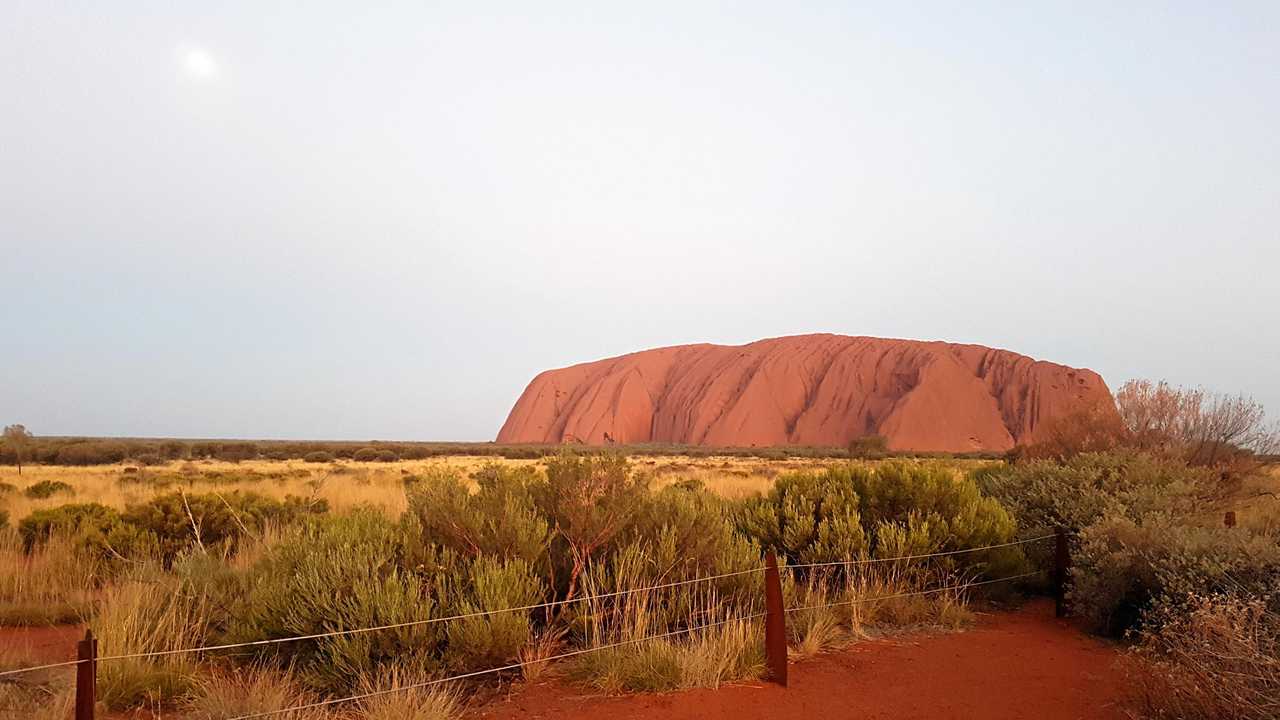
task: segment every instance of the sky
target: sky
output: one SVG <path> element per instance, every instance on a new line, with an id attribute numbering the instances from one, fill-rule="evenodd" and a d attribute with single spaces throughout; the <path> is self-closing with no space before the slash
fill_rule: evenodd
<path id="1" fill-rule="evenodd" d="M 120 3 L 5 0 L 0 14 L 0 423 L 23 422 L 34 434 L 329 439 L 491 440 L 526 383 L 541 370 L 658 346 L 821 332 L 981 343 L 1100 372 L 1113 389 L 1134 376 L 1250 394 L 1280 415 L 1280 2 L 796 3 L 759 2 L 533 3 Z"/>

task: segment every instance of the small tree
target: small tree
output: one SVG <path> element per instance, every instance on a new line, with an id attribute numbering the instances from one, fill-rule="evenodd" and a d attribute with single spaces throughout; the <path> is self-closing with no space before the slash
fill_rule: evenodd
<path id="1" fill-rule="evenodd" d="M 22 461 L 32 436 L 30 432 L 21 424 L 13 424 L 5 427 L 3 431 L 3 437 L 5 444 L 11 447 L 15 454 L 16 462 L 19 476 L 22 472 Z"/>
<path id="2" fill-rule="evenodd" d="M 1143 450 L 1181 458 L 1191 464 L 1207 466 L 1248 466 L 1269 460 L 1280 448 L 1280 428 L 1267 424 L 1263 406 L 1252 398 L 1242 395 L 1229 395 L 1173 386 L 1164 381 L 1130 380 L 1116 392 L 1117 408 L 1134 445 Z"/>

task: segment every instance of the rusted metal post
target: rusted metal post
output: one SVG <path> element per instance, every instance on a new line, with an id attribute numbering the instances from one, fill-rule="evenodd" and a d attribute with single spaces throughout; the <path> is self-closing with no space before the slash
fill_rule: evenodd
<path id="1" fill-rule="evenodd" d="M 770 550 L 766 557 L 766 567 L 764 576 L 766 609 L 765 624 L 766 665 L 770 679 L 784 687 L 788 685 L 787 662 L 787 643 L 784 605 L 776 554 Z"/>
<path id="2" fill-rule="evenodd" d="M 1236 513 L 1233 511 L 1226 511 L 1224 515 L 1224 526 L 1227 528 L 1232 528 L 1236 526 Z"/>
<path id="3" fill-rule="evenodd" d="M 91 630 L 86 630 L 85 637 L 78 644 L 78 660 L 76 678 L 75 709 L 74 720 L 94 720 L 96 699 L 96 673 L 97 641 L 93 636 Z"/>
<path id="4" fill-rule="evenodd" d="M 1067 615 L 1066 596 L 1066 590 L 1068 577 L 1069 555 L 1068 535 L 1065 528 L 1059 526 L 1054 533 L 1056 537 L 1054 583 L 1055 611 L 1056 617 L 1062 618 Z"/>

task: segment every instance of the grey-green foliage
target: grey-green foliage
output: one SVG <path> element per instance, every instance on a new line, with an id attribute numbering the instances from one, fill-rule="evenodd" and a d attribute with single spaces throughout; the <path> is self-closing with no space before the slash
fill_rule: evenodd
<path id="1" fill-rule="evenodd" d="M 1204 527 L 1167 514 L 1159 513 L 1136 519 L 1123 515 L 1107 515 L 1083 530 L 1073 559 L 1071 600 L 1075 612 L 1085 618 L 1095 630 L 1115 635 L 1146 622 L 1148 618 L 1171 614 L 1169 608 L 1187 602 L 1191 597 L 1222 594 L 1251 599 L 1272 596 L 1280 589 L 1280 534 L 1256 532 L 1243 528 Z"/>
<path id="2" fill-rule="evenodd" d="M 777 550 L 795 562 L 827 562 L 854 559 L 863 554 L 892 557 L 997 544 L 1009 540 L 1017 530 L 1014 519 L 995 499 L 985 496 L 971 479 L 959 478 L 947 468 L 939 464 L 893 461 L 873 467 L 860 464 L 835 465 L 819 472 L 800 472 L 781 475 L 768 495 L 747 501 L 740 514 L 739 525 L 748 535 Z M 968 561 L 999 562 L 1007 567 L 1016 561 L 1016 551 L 993 551 L 969 557 Z"/>
<path id="3" fill-rule="evenodd" d="M 1128 452 L 1078 454 L 1064 462 L 1036 461 L 1007 465 L 990 465 L 974 471 L 969 475 L 986 494 L 996 499 L 1016 516 L 1025 534 L 1039 534 L 1061 526 L 1076 533 L 1107 515 L 1138 519 L 1156 512 L 1176 516 L 1192 515 L 1202 507 L 1206 495 L 1215 484 L 1211 472 L 1202 468 L 1192 468 L 1181 462 Z"/>
<path id="4" fill-rule="evenodd" d="M 528 562 L 520 558 L 504 559 L 482 556 L 469 561 L 459 587 L 454 589 L 453 596 L 456 600 L 455 614 L 463 615 L 525 607 L 542 602 L 545 598 L 543 586 Z M 520 649 L 531 640 L 531 610 L 514 610 L 450 621 L 447 628 L 447 660 L 451 666 L 461 670 L 503 665 L 515 659 Z"/>
<path id="5" fill-rule="evenodd" d="M 785 474 L 778 477 L 767 495 L 749 500 L 742 507 L 739 517 L 739 525 L 746 534 L 766 547 L 771 547 L 795 562 L 826 562 L 854 558 L 865 552 L 868 544 L 859 513 L 859 498 L 851 480 L 853 466 L 842 465 L 815 472 L 807 471 Z"/>
<path id="6" fill-rule="evenodd" d="M 425 620 L 433 616 L 435 605 L 429 579 L 400 568 L 398 527 L 375 512 L 363 511 L 346 516 L 319 518 L 303 523 L 292 536 L 276 544 L 253 568 L 246 586 L 250 589 L 233 611 L 228 636 L 232 641 L 278 638 Z M 348 689 L 358 676 L 388 664 L 428 667 L 441 633 L 434 623 L 416 626 L 281 644 L 271 649 L 271 656 L 294 664 L 320 690 Z"/>
<path id="7" fill-rule="evenodd" d="M 1063 462 L 1039 461 L 981 468 L 970 474 L 984 489 L 1012 510 L 1029 536 L 1064 526 L 1073 536 L 1072 608 L 1100 632 L 1119 634 L 1142 623 L 1190 594 L 1273 592 L 1280 584 L 1280 539 L 1271 532 L 1242 527 L 1226 529 L 1205 521 L 1208 500 L 1218 491 L 1215 473 L 1178 461 L 1125 451 L 1076 455 Z M 1051 546 L 1040 545 L 1041 554 Z"/>
<path id="8" fill-rule="evenodd" d="M 530 487 L 540 481 L 535 471 L 489 465 L 477 473 L 477 491 L 472 493 L 460 473 L 451 469 L 428 470 L 426 475 L 408 488 L 407 543 L 420 546 L 410 552 L 417 552 L 423 544 L 441 544 L 470 557 L 490 555 L 502 558 L 518 558 L 533 566 L 541 567 L 551 536 L 550 523 L 536 508 Z"/>

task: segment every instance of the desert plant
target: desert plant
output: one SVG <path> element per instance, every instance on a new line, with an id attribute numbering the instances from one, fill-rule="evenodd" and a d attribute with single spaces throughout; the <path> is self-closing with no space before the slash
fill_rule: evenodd
<path id="1" fill-rule="evenodd" d="M 311 502 L 291 495 L 279 501 L 254 493 L 246 492 L 191 494 L 182 491 L 154 497 L 147 502 L 129 506 L 121 517 L 125 523 L 152 534 L 157 538 L 162 556 L 168 561 L 192 545 L 203 551 L 224 544 L 233 548 L 243 536 L 259 533 L 267 522 L 288 523 L 303 515 L 328 510 L 323 501 Z"/>
<path id="2" fill-rule="evenodd" d="M 531 611 L 519 610 L 462 619 L 450 622 L 447 628 L 447 658 L 451 665 L 460 669 L 503 665 L 512 661 L 532 639 Z M 503 560 L 482 556 L 472 560 L 463 579 L 465 586 L 452 589 L 452 594 L 457 600 L 456 611 L 462 615 L 525 607 L 540 602 L 544 597 L 542 585 L 527 562 L 518 558 Z"/>
<path id="3" fill-rule="evenodd" d="M 1177 718 L 1189 720 L 1215 720 L 1228 717 L 1243 720 L 1274 720 L 1280 695 L 1280 617 L 1266 598 L 1231 595 L 1197 595 L 1189 598 L 1187 611 L 1163 612 L 1140 637 L 1140 643 L 1129 664 L 1129 703 L 1139 716 L 1150 718 Z"/>
<path id="4" fill-rule="evenodd" d="M 450 720 L 461 715 L 461 704 L 455 691 L 442 684 L 433 683 L 428 675 L 417 670 L 392 667 L 388 671 L 375 675 L 361 675 L 358 686 L 360 694 L 368 696 L 359 702 L 361 720 Z"/>
<path id="5" fill-rule="evenodd" d="M 397 527 L 376 512 L 364 511 L 345 516 L 315 518 L 290 531 L 290 535 L 277 541 L 251 569 L 246 582 L 249 590 L 234 607 L 227 635 L 234 641 L 268 639 L 427 620 L 432 617 L 436 604 L 430 592 L 432 585 L 456 569 L 456 561 L 446 558 L 436 567 L 412 574 L 401 569 Z M 360 633 L 289 643 L 275 649 L 263 659 L 294 664 L 313 688 L 321 690 L 349 690 L 355 678 L 390 663 L 428 668 L 442 636 L 438 625 L 426 624 L 369 633 Z"/>
<path id="6" fill-rule="evenodd" d="M 76 542 L 71 538 L 59 535 L 28 551 L 14 533 L 0 533 L 0 625 L 48 625 L 76 621 L 88 614 L 99 568 L 95 560 L 78 551 Z"/>
<path id="7" fill-rule="evenodd" d="M 45 499 L 59 493 L 68 494 L 74 494 L 75 490 L 70 484 L 61 481 L 49 480 L 42 480 L 27 487 L 24 491 L 24 495 L 29 498 L 40 499 Z"/>
<path id="8" fill-rule="evenodd" d="M 285 709 L 314 703 L 314 699 L 304 688 L 300 687 L 290 673 L 263 666 L 252 666 L 245 668 L 217 671 L 203 676 L 196 682 L 187 703 L 192 720 L 215 720 L 259 713 L 277 713 L 273 716 L 289 720 L 310 720 L 324 717 L 324 713 L 313 711 L 277 712 Z"/>
<path id="9" fill-rule="evenodd" d="M 408 493 L 410 526 L 405 531 L 410 543 L 420 547 L 424 544 L 439 543 L 470 557 L 489 555 L 505 558 L 518 558 L 540 569 L 545 567 L 547 548 L 551 540 L 551 525 L 535 505 L 530 485 L 539 481 L 535 475 L 496 466 L 489 466 L 477 474 L 478 490 L 473 495 L 457 471 L 448 469 L 431 469 L 409 487 Z"/>
<path id="10" fill-rule="evenodd" d="M 851 479 L 853 472 L 867 472 L 860 466 L 836 466 L 822 471 L 789 473 L 779 476 L 766 496 L 749 499 L 743 506 L 738 519 L 739 526 L 748 536 L 773 549 L 790 561 L 804 563 L 833 561 L 853 558 L 866 551 L 868 543 L 859 512 L 859 500 Z"/>
<path id="11" fill-rule="evenodd" d="M 37 545 L 45 541 L 55 532 L 67 535 L 76 535 L 82 532 L 91 531 L 105 534 L 120 522 L 119 513 L 110 507 L 95 503 L 84 503 L 63 505 L 34 511 L 19 522 L 18 531 L 25 548 L 28 552 Z"/>
<path id="12" fill-rule="evenodd" d="M 324 451 L 314 451 L 306 454 L 303 456 L 304 461 L 311 463 L 329 463 L 334 461 L 335 457 L 332 452 Z"/>
<path id="13" fill-rule="evenodd" d="M 1079 549 L 1073 559 L 1071 597 L 1074 609 L 1097 630 L 1115 635 L 1142 625 L 1180 605 L 1189 597 L 1234 592 L 1261 597 L 1280 586 L 1280 538 L 1239 528 L 1234 529 L 1197 527 L 1167 516 L 1153 515 L 1136 520 L 1123 516 L 1108 516 L 1081 532 Z"/>
<path id="14" fill-rule="evenodd" d="M 648 482 L 645 476 L 632 472 L 626 457 L 618 455 L 581 456 L 565 453 L 547 462 L 545 485 L 535 486 L 535 499 L 543 514 L 551 520 L 557 537 L 564 544 L 566 552 L 554 554 L 558 557 L 571 557 L 568 581 L 563 597 L 570 600 L 576 595 L 582 572 L 600 552 L 610 545 L 632 519 L 637 508 L 648 495 Z"/>
<path id="15" fill-rule="evenodd" d="M 106 589 L 91 625 L 103 655 L 120 655 L 166 651 L 203 645 L 206 635 L 209 606 L 203 597 L 188 595 L 165 580 L 141 579 L 127 581 Z M 186 696 L 194 686 L 196 671 L 194 655 L 172 654 L 153 657 L 128 658 L 101 664 L 98 673 L 98 696 L 110 709 L 124 709 L 146 703 L 168 702 Z"/>

